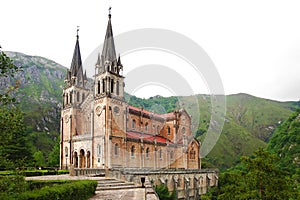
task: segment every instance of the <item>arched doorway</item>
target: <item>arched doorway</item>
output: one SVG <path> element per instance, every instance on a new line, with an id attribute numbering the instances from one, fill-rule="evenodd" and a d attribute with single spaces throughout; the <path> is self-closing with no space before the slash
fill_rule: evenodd
<path id="1" fill-rule="evenodd" d="M 80 151 L 80 164 L 79 168 L 85 168 L 86 167 L 85 164 L 85 152 L 82 148 Z"/>
<path id="2" fill-rule="evenodd" d="M 86 155 L 87 163 L 87 168 L 90 168 L 91 167 L 90 160 L 90 151 L 87 151 L 87 157 Z"/>
<path id="3" fill-rule="evenodd" d="M 75 168 L 78 168 L 78 156 L 77 152 L 74 152 L 73 155 L 73 164 Z"/>

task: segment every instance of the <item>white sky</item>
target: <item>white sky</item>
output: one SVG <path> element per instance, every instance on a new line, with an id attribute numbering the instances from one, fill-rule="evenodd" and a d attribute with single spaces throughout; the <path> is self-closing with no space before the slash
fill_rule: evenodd
<path id="1" fill-rule="evenodd" d="M 118 0 L 111 1 L 89 0 L 85 1 L 49 0 L 12 0 L 6 1 L 2 0 L 0 4 L 1 8 L 0 44 L 4 50 L 21 52 L 26 54 L 42 56 L 53 60 L 69 68 L 75 44 L 76 26 L 80 25 L 80 47 L 83 61 L 104 39 L 107 22 L 108 7 L 112 5 L 112 19 L 114 35 L 135 29 L 144 28 L 162 28 L 178 32 L 188 37 L 196 42 L 203 48 L 213 61 L 219 72 L 225 88 L 225 93 L 229 94 L 242 92 L 261 97 L 285 101 L 290 100 L 300 100 L 300 1 L 255 0 L 247 1 L 243 0 L 177 1 L 172 0 L 130 1 Z M 122 60 L 124 67 L 134 64 L 134 58 Z M 118 53 L 118 44 L 116 46 Z"/>

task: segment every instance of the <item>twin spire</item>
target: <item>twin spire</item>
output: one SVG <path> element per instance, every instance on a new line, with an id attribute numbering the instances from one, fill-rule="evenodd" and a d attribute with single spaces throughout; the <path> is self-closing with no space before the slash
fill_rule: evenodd
<path id="1" fill-rule="evenodd" d="M 109 61 L 114 62 L 116 59 L 115 45 L 114 42 L 112 26 L 111 21 L 111 15 L 109 12 L 108 18 L 109 18 L 104 42 L 103 47 L 101 58 L 101 59 L 105 61 Z"/>
<path id="2" fill-rule="evenodd" d="M 99 53 L 98 58 L 96 64 L 97 69 L 98 67 L 98 73 L 100 73 L 107 70 L 111 71 L 113 68 L 115 73 L 119 74 L 120 68 L 122 68 L 121 60 L 120 59 L 120 55 L 117 60 L 114 41 L 111 20 L 111 7 L 109 8 L 108 23 L 105 38 L 103 46 L 102 54 Z M 82 87 L 85 87 L 85 82 L 87 81 L 86 72 L 83 75 L 83 70 L 80 50 L 79 43 L 79 38 L 78 31 L 79 33 L 79 28 L 77 25 L 77 31 L 75 48 L 74 51 L 70 70 L 68 70 L 67 78 L 66 80 L 70 85 L 74 85 Z M 108 63 L 109 67 L 106 67 Z"/>
<path id="3" fill-rule="evenodd" d="M 87 80 L 86 73 L 86 71 L 83 75 L 83 70 L 81 56 L 79 42 L 79 37 L 78 33 L 79 31 L 79 27 L 77 27 L 76 43 L 71 64 L 71 67 L 67 74 L 67 80 L 66 80 L 69 85 L 75 85 L 81 87 L 85 87 L 85 84 Z"/>
<path id="4" fill-rule="evenodd" d="M 96 68 L 98 69 L 98 73 L 101 73 L 105 71 L 109 71 L 115 73 L 119 75 L 119 73 L 122 67 L 120 57 L 119 55 L 117 60 L 117 58 L 115 48 L 113 33 L 111 21 L 111 6 L 109 9 L 108 21 L 105 38 L 103 45 L 103 48 L 101 56 L 99 52 L 98 57 L 96 64 Z"/>

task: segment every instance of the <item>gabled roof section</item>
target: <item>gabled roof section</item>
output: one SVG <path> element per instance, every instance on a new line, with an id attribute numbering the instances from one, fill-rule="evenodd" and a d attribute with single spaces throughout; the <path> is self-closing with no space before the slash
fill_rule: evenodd
<path id="1" fill-rule="evenodd" d="M 102 58 L 104 62 L 107 61 L 113 62 L 116 61 L 116 56 L 114 40 L 113 35 L 111 20 L 111 14 L 109 14 L 108 17 L 109 17 L 108 22 L 105 38 L 102 53 Z"/>
<path id="2" fill-rule="evenodd" d="M 141 114 L 145 117 L 154 118 L 159 120 L 159 119 L 163 121 L 168 120 L 166 121 L 175 119 L 175 115 L 174 112 L 172 112 L 164 114 L 159 114 L 146 110 L 142 108 L 139 108 L 132 106 L 129 105 L 128 108 L 130 113 L 138 113 L 139 115 Z"/>

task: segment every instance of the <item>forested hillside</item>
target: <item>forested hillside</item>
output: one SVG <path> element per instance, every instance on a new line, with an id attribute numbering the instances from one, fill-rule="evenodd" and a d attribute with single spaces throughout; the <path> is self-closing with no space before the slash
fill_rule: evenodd
<path id="1" fill-rule="evenodd" d="M 300 181 L 300 124 L 300 109 L 298 111 L 292 114 L 275 132 L 270 139 L 267 149 L 271 152 L 275 153 L 280 159 L 279 166 L 288 172 L 293 174 L 297 176 L 298 181 Z"/>
<path id="2" fill-rule="evenodd" d="M 272 135 L 265 149 L 260 148 L 249 156 L 241 156 L 241 163 L 220 173 L 219 182 L 218 187 L 212 189 L 205 195 L 200 198 L 203 199 L 226 199 L 230 200 L 235 199 L 281 199 L 298 200 L 300 197 L 300 164 L 299 160 L 300 152 L 300 110 L 295 111 L 297 112 L 292 113 L 288 119 L 281 123 Z"/>

